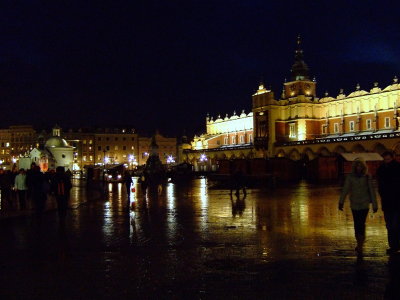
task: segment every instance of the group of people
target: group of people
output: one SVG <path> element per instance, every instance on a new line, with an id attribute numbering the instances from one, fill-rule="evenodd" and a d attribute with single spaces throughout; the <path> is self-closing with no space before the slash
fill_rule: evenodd
<path id="1" fill-rule="evenodd" d="M 364 161 L 358 159 L 354 161 L 352 168 L 352 172 L 347 176 L 340 196 L 338 208 L 342 210 L 347 195 L 349 195 L 350 203 L 354 224 L 355 236 L 357 244 L 355 250 L 360 258 L 363 254 L 363 249 L 365 241 L 365 223 L 371 204 L 374 213 L 378 211 L 378 205 L 376 197 L 376 192 L 367 171 L 367 167 Z M 400 249 L 400 202 L 397 184 L 400 184 L 400 163 L 396 161 L 393 153 L 385 151 L 382 155 L 384 162 L 377 170 L 378 191 L 381 199 L 381 207 L 383 212 L 387 230 L 389 247 L 386 254 L 396 254 Z"/>
<path id="2" fill-rule="evenodd" d="M 67 212 L 70 190 L 72 187 L 71 180 L 71 176 L 65 171 L 64 167 L 57 167 L 55 172 L 51 171 L 45 173 L 41 172 L 41 168 L 32 162 L 30 170 L 19 169 L 18 174 L 14 176 L 13 172 L 1 170 L 0 175 L 1 201 L 9 208 L 13 208 L 17 206 L 16 200 L 18 198 L 19 210 L 23 211 L 27 209 L 27 201 L 31 202 L 37 216 L 40 221 L 46 206 L 46 202 L 49 194 L 54 195 L 57 202 L 58 213 L 62 222 L 65 218 Z"/>

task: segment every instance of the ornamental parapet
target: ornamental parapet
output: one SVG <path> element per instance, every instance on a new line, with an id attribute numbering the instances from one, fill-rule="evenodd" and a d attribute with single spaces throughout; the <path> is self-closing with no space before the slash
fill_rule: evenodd
<path id="1" fill-rule="evenodd" d="M 275 146 L 283 147 L 288 146 L 304 145 L 321 144 L 333 143 L 342 142 L 346 142 L 363 141 L 370 140 L 385 139 L 400 138 L 400 132 L 398 131 L 387 133 L 378 133 L 366 135 L 366 134 L 361 135 L 345 136 L 341 136 L 328 138 L 322 138 L 310 140 L 297 141 L 287 142 L 275 142 Z"/>
<path id="2" fill-rule="evenodd" d="M 208 152 L 219 151 L 236 150 L 249 149 L 253 149 L 253 144 L 251 143 L 248 144 L 234 145 L 218 147 L 214 148 L 206 149 L 195 150 L 191 149 L 184 150 L 183 152 L 188 153 Z"/>

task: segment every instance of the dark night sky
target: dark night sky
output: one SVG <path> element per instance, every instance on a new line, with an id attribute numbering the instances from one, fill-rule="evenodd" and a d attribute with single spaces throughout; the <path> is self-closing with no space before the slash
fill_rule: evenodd
<path id="1" fill-rule="evenodd" d="M 189 1 L 144 0 L 140 1 L 52 1 L 58 4 L 43 5 L 43 1 L 19 1 L 4 1 L 0 10 L 1 22 L 0 65 L 1 127 L 16 124 L 33 124 L 37 126 L 51 126 L 56 123 L 64 127 L 95 126 L 101 127 L 130 126 L 147 132 L 157 128 L 164 134 L 179 135 L 185 130 L 190 135 L 204 130 L 207 111 L 214 116 L 244 109 L 248 112 L 251 107 L 251 95 L 256 89 L 261 78 L 279 96 L 284 78 L 288 77 L 293 60 L 296 37 L 301 33 L 306 62 L 317 79 L 319 97 L 327 90 L 335 97 L 341 87 L 348 93 L 353 91 L 357 83 L 368 91 L 374 81 L 378 81 L 381 87 L 389 84 L 395 75 L 400 76 L 400 22 L 398 1 L 274 1 L 258 0 L 228 1 Z"/>

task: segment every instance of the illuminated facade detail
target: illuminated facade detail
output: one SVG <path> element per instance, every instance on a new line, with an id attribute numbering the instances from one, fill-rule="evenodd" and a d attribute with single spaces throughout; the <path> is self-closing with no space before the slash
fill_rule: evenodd
<path id="1" fill-rule="evenodd" d="M 206 117 L 206 133 L 199 136 L 195 136 L 191 143 L 193 151 L 194 150 L 213 149 L 220 148 L 244 146 L 252 144 L 253 126 L 253 113 L 246 114 L 243 109 L 242 114 L 237 115 L 235 111 L 230 118 L 227 114 L 223 120 L 219 115 L 215 121 L 212 117 Z"/>
<path id="2" fill-rule="evenodd" d="M 162 164 L 172 164 L 170 157 L 174 158 L 177 157 L 177 139 L 175 138 L 168 137 L 161 135 L 158 131 L 154 136 L 157 142 L 159 154 L 159 158 Z M 138 165 L 144 165 L 149 157 L 151 142 L 151 138 L 145 137 L 139 137 L 138 144 Z"/>
<path id="3" fill-rule="evenodd" d="M 289 126 L 289 137 L 291 138 L 295 138 L 296 136 L 295 123 L 290 123 Z"/>

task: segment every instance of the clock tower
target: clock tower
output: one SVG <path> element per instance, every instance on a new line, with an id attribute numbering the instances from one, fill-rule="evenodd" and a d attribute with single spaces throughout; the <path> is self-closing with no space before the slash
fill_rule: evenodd
<path id="1" fill-rule="evenodd" d="M 298 98 L 298 96 L 303 96 L 312 100 L 316 95 L 316 83 L 314 80 L 310 80 L 309 73 L 309 69 L 307 65 L 303 59 L 303 51 L 301 48 L 301 39 L 298 35 L 297 42 L 297 48 L 295 52 L 295 61 L 291 69 L 291 81 L 284 83 L 284 90 L 282 96 L 283 99 L 294 100 Z"/>

